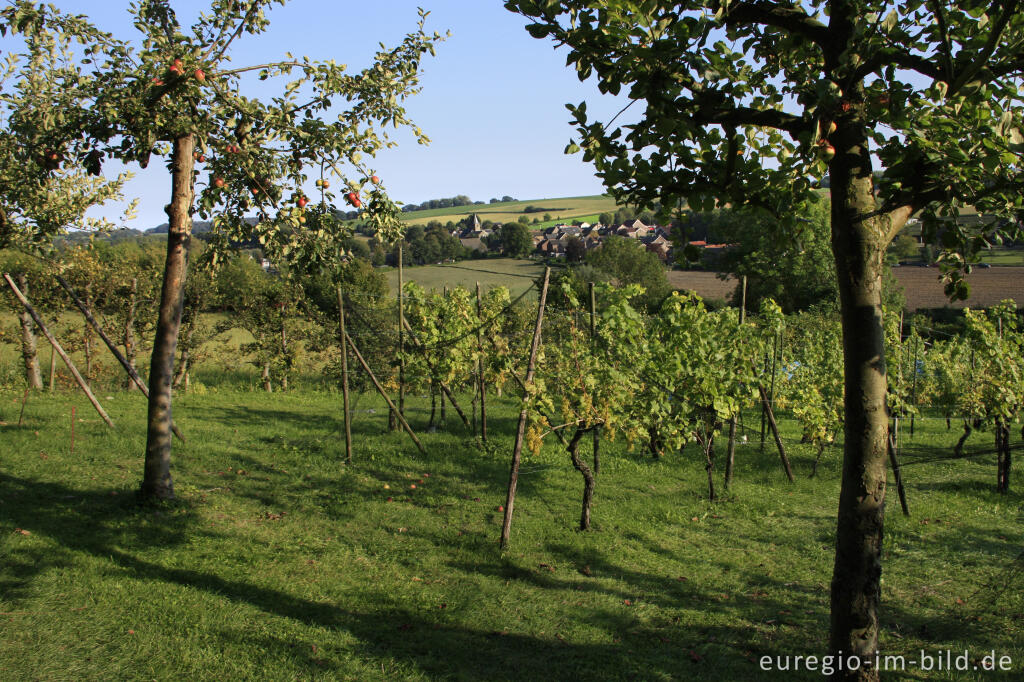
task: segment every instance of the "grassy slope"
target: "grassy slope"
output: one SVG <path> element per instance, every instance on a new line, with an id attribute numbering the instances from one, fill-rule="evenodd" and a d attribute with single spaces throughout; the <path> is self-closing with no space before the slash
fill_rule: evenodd
<path id="1" fill-rule="evenodd" d="M 510 404 L 492 406 L 492 449 L 479 450 L 462 427 L 423 436 L 431 455 L 419 458 L 401 434 L 384 432 L 384 412 L 370 396 L 358 401 L 356 464 L 341 464 L 337 395 L 309 392 L 271 395 L 224 390 L 180 397 L 174 414 L 190 440 L 174 447 L 178 503 L 140 507 L 135 500 L 143 441 L 143 404 L 137 397 L 118 393 L 105 400 L 119 428 L 108 432 L 80 398 L 67 394 L 30 401 L 24 427 L 0 426 L 5 453 L 0 465 L 0 664 L 5 679 L 540 679 L 783 679 L 761 673 L 755 662 L 762 655 L 822 653 L 826 642 L 838 452 L 829 451 L 818 479 L 807 479 L 812 453 L 792 445 L 798 482 L 787 485 L 772 452 L 741 445 L 733 498 L 716 504 L 706 502 L 703 470 L 695 453 L 653 461 L 608 445 L 594 511 L 595 532 L 576 533 L 581 480 L 554 445 L 525 461 L 510 551 L 501 555 L 496 546 L 515 412 Z M 889 653 L 950 648 L 1011 655 L 1019 675 L 1024 661 L 1020 548 L 1023 542 L 1020 491 L 1004 497 L 993 494 L 994 465 L 988 458 L 906 466 L 913 517 L 907 520 L 890 504 L 883 590 L 884 647 Z M 948 446 L 956 437 L 937 419 L 915 440 Z M 20 394 L 0 393 L 0 420 L 15 421 Z M 69 454 L 69 408 L 74 403 L 79 415 L 75 453 Z M 414 401 L 411 422 L 422 431 L 426 405 Z M 907 672 L 918 679 L 959 679 L 966 677 Z M 785 679 L 821 679 L 820 674 L 787 674 Z"/>
<path id="2" fill-rule="evenodd" d="M 478 281 L 484 290 L 497 286 L 507 286 L 514 296 L 531 286 L 532 281 L 543 274 L 543 266 L 532 260 L 502 258 L 500 259 L 469 260 L 456 263 L 405 268 L 403 274 L 407 281 L 413 281 L 426 289 L 442 290 L 446 285 L 450 288 L 458 286 L 473 290 Z M 391 291 L 397 292 L 398 282 L 397 268 L 391 268 L 386 273 Z"/>
<path id="3" fill-rule="evenodd" d="M 603 195 L 529 200 L 416 211 L 403 214 L 404 221 L 410 224 L 424 224 L 432 220 L 438 220 L 444 223 L 450 220 L 456 222 L 474 213 L 478 214 L 481 221 L 505 222 L 517 219 L 524 215 L 524 209 L 529 206 L 546 208 L 544 212 L 526 214 L 530 220 L 543 217 L 544 213 L 549 211 L 553 218 L 565 220 L 594 216 L 605 211 L 613 212 L 617 209 L 615 202 L 611 197 Z"/>

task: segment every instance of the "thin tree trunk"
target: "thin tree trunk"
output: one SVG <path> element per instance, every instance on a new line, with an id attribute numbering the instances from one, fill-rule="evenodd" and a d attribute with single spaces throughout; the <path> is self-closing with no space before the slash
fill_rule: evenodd
<path id="1" fill-rule="evenodd" d="M 732 482 L 736 443 L 736 437 L 738 422 L 738 417 L 734 415 L 729 423 L 729 432 L 725 466 L 724 485 L 724 489 L 728 491 Z"/>
<path id="2" fill-rule="evenodd" d="M 129 299 L 126 311 L 125 322 L 123 333 L 123 342 L 125 349 L 126 370 L 128 374 L 125 387 L 130 388 L 134 380 L 131 374 L 136 371 L 137 344 L 135 334 L 135 322 L 137 307 L 137 278 L 132 278 L 129 291 Z"/>
<path id="3" fill-rule="evenodd" d="M 1011 457 L 1010 442 L 1009 444 L 1010 432 L 1009 426 L 1004 420 L 999 420 L 996 424 L 997 476 L 997 492 L 1008 495 L 1010 487 L 1010 475 Z"/>
<path id="4" fill-rule="evenodd" d="M 170 469 L 172 438 L 172 388 L 175 354 L 181 322 L 187 269 L 187 262 L 192 226 L 191 216 L 193 200 L 194 137 L 190 134 L 174 139 L 171 163 L 172 179 L 172 198 L 166 210 L 169 220 L 167 250 L 157 325 L 150 368 L 147 437 L 144 471 L 141 491 L 144 496 L 165 499 L 174 498 L 173 482 Z"/>
<path id="5" fill-rule="evenodd" d="M 527 416 L 527 411 L 525 407 L 520 411 L 514 447 L 500 541 L 500 548 L 505 549 L 508 545 L 518 479 L 519 469 Z M 525 388 L 531 384 L 534 379 L 536 359 L 541 340 L 541 333 L 550 275 L 550 267 L 546 267 L 538 306 L 538 310 L 528 363 L 526 376 L 523 384 L 525 401 Z"/>
<path id="6" fill-rule="evenodd" d="M 26 382 L 30 389 L 42 390 L 43 386 L 41 372 L 38 357 L 36 337 L 33 328 L 33 320 L 24 307 L 18 314 L 21 331 L 22 356 L 25 369 Z M 26 298 L 30 295 L 27 278 L 24 273 L 19 273 L 17 277 L 18 283 Z"/>
<path id="7" fill-rule="evenodd" d="M 582 437 L 589 429 L 577 428 L 567 447 L 574 467 L 580 472 L 584 479 L 584 487 L 579 531 L 586 531 L 590 529 L 591 523 L 591 508 L 596 479 L 594 474 L 583 459 L 579 457 L 578 452 L 579 443 Z"/>
<path id="8" fill-rule="evenodd" d="M 970 421 L 966 419 L 963 422 L 964 431 L 963 433 L 954 447 L 953 451 L 955 457 L 963 457 L 964 455 L 963 449 L 966 441 L 973 431 Z"/>
<path id="9" fill-rule="evenodd" d="M 263 385 L 265 392 L 270 393 L 273 391 L 270 374 L 270 361 L 265 361 L 263 365 L 261 377 L 263 382 Z"/>
<path id="10" fill-rule="evenodd" d="M 338 285 L 337 290 L 339 310 L 342 363 L 342 386 L 344 419 L 345 441 L 346 462 L 351 464 L 352 458 L 351 415 L 349 389 L 348 362 L 348 347 L 345 340 L 347 335 L 346 329 L 343 291 L 341 285 Z"/>
<path id="11" fill-rule="evenodd" d="M 825 444 L 824 441 L 819 441 L 817 454 L 815 460 L 813 464 L 811 473 L 809 477 L 814 478 L 825 448 Z"/>
<path id="12" fill-rule="evenodd" d="M 714 461 L 714 440 L 713 431 L 709 430 L 705 441 L 700 443 L 704 451 L 706 462 L 705 466 L 706 470 L 708 483 L 709 501 L 716 501 L 716 496 L 713 477 Z"/>

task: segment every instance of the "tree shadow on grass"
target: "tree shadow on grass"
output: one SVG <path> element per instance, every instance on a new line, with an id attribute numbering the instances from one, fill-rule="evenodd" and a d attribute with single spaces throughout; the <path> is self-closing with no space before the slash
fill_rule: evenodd
<path id="1" fill-rule="evenodd" d="M 46 545 L 7 551 L 8 565 L 4 594 L 14 601 L 37 575 L 57 565 L 72 569 L 82 561 L 70 555 L 81 552 L 125 570 L 134 579 L 172 584 L 203 592 L 213 599 L 247 604 L 262 612 L 294 621 L 300 625 L 347 633 L 358 642 L 339 646 L 328 640 L 320 655 L 305 646 L 243 627 L 220 634 L 226 642 L 261 652 L 270 661 L 300 671 L 300 677 L 325 673 L 344 676 L 353 655 L 364 665 L 391 667 L 422 675 L 468 679 L 667 679 L 700 676 L 713 655 L 727 657 L 726 669 L 755 674 L 757 670 L 744 654 L 714 643 L 734 640 L 736 633 L 709 627 L 694 635 L 686 630 L 642 622 L 628 611 L 607 614 L 592 606 L 575 613 L 579 619 L 616 636 L 612 642 L 572 641 L 573 635 L 554 632 L 522 633 L 461 623 L 459 615 L 441 610 L 396 607 L 392 596 L 372 586 L 359 598 L 360 608 L 300 597 L 281 589 L 269 588 L 206 570 L 161 565 L 139 556 L 149 550 L 172 547 L 194 540 L 198 534 L 216 535 L 195 527 L 187 505 L 142 505 L 124 495 L 111 496 L 108 489 L 79 490 L 0 474 L 0 524 L 17 527 L 60 544 L 60 552 Z"/>

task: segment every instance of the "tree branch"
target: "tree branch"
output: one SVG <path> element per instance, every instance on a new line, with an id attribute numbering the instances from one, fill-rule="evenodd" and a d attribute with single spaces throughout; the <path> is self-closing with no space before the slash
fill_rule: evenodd
<path id="1" fill-rule="evenodd" d="M 928 77 L 934 81 L 945 80 L 949 78 L 949 73 L 944 73 L 940 67 L 925 57 L 915 55 L 898 48 L 883 48 L 877 52 L 854 72 L 853 81 L 859 81 L 868 75 L 874 73 L 883 67 L 892 64 L 904 69 L 912 71 Z"/>
<path id="2" fill-rule="evenodd" d="M 789 4 L 783 5 L 756 0 L 751 1 L 729 4 L 725 16 L 725 24 L 729 26 L 738 24 L 753 23 L 782 29 L 801 36 L 824 48 L 829 42 L 829 28 L 798 7 Z"/>
<path id="3" fill-rule="evenodd" d="M 953 94 L 957 92 L 984 68 L 998 46 L 999 41 L 1009 21 L 1015 14 L 1020 3 L 1019 0 L 1011 0 L 1003 6 L 1003 12 L 997 20 L 990 33 L 985 45 L 977 55 L 965 62 L 963 71 L 951 79 L 948 93 Z M 994 0 L 993 9 L 999 4 L 999 0 Z"/>
<path id="4" fill-rule="evenodd" d="M 772 109 L 757 109 L 745 107 L 729 107 L 729 108 L 706 110 L 699 109 L 690 116 L 691 120 L 700 124 L 717 124 L 727 128 L 739 126 L 752 126 L 772 128 L 786 131 L 795 137 L 801 132 L 807 129 L 809 124 L 801 117 L 781 111 Z"/>

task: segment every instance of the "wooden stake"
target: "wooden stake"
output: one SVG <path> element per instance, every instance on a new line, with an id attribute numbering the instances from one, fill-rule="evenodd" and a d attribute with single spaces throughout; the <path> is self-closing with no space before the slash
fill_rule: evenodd
<path id="1" fill-rule="evenodd" d="M 404 281 L 403 258 L 403 246 L 400 241 L 398 255 L 398 271 L 399 293 L 398 303 L 399 321 L 399 376 L 398 399 L 398 412 L 404 419 L 405 392 L 406 388 L 405 379 L 405 365 L 404 352 L 405 348 L 404 337 L 404 332 L 402 321 L 404 318 Z"/>
<path id="2" fill-rule="evenodd" d="M 893 422 L 893 427 L 889 434 L 888 443 L 888 457 L 892 468 L 900 502 L 903 514 L 909 518 L 910 514 L 897 455 L 897 443 L 899 424 L 899 417 L 894 417 Z"/>
<path id="3" fill-rule="evenodd" d="M 725 465 L 724 488 L 728 492 L 732 481 L 734 468 L 736 437 L 739 421 L 739 414 L 735 414 L 730 422 L 726 461 Z M 747 284 L 747 278 L 744 274 L 741 281 L 741 302 L 739 323 L 741 328 L 745 323 L 745 307 Z"/>
<path id="4" fill-rule="evenodd" d="M 76 410 L 75 406 L 71 406 L 71 419 L 70 442 L 70 454 L 74 454 L 75 436 L 75 432 Z"/>
<path id="5" fill-rule="evenodd" d="M 346 330 L 343 291 L 341 285 L 337 285 L 337 293 L 339 312 L 342 358 L 342 385 L 345 441 L 346 463 L 352 464 L 351 419 L 349 389 L 348 364 L 347 360 L 348 350 L 345 340 L 347 335 Z"/>
<path id="6" fill-rule="evenodd" d="M 513 454 L 500 542 L 500 548 L 505 549 L 508 545 L 523 443 L 528 410 L 524 407 L 520 412 Z M 542 325 L 550 274 L 550 267 L 546 267 L 539 302 L 538 311 L 528 364 L 524 387 L 528 386 L 534 381 L 536 358 L 541 339 Z"/>
<path id="7" fill-rule="evenodd" d="M 427 455 L 426 451 L 404 417 L 387 394 L 362 356 L 351 337 L 346 331 L 345 337 L 355 356 L 362 367 L 367 373 L 375 387 L 395 415 L 400 424 L 408 434 L 422 454 Z"/>
<path id="8" fill-rule="evenodd" d="M 596 299 L 594 282 L 588 282 L 589 302 L 589 316 L 591 340 L 591 353 L 596 355 L 597 349 L 596 322 Z M 596 477 L 600 472 L 600 449 L 601 433 L 602 429 L 601 425 L 596 425 L 592 433 L 593 443 L 593 473 Z"/>
<path id="9" fill-rule="evenodd" d="M 790 482 L 795 481 L 789 460 L 786 454 L 784 446 L 778 430 L 772 407 L 770 403 L 768 395 L 764 387 L 760 385 L 758 386 L 763 408 L 775 440 L 784 469 Z"/>
<path id="10" fill-rule="evenodd" d="M 11 290 L 30 314 L 37 325 L 47 338 L 53 348 L 60 356 L 74 377 L 80 388 L 84 392 L 95 409 L 107 425 L 112 428 L 114 425 L 110 418 L 99 403 L 71 360 L 60 346 L 55 337 L 50 333 L 43 320 L 15 284 L 9 275 L 5 273 L 3 276 Z"/>
<path id="11" fill-rule="evenodd" d="M 79 298 L 74 290 L 61 275 L 57 275 L 56 279 L 69 295 L 92 327 L 124 369 L 134 384 L 148 400 L 149 391 L 135 369 L 118 349 L 92 314 L 90 308 Z M 184 443 L 185 439 L 172 419 L 171 428 L 173 433 Z"/>
<path id="12" fill-rule="evenodd" d="M 483 354 L 483 331 L 481 326 L 477 331 L 478 349 L 479 356 L 478 361 L 478 371 L 480 402 L 481 428 L 481 437 L 483 442 L 487 442 L 487 423 L 486 400 L 486 386 L 484 377 Z M 477 313 L 478 319 L 482 320 L 482 308 L 481 287 L 479 282 L 476 282 Z"/>

